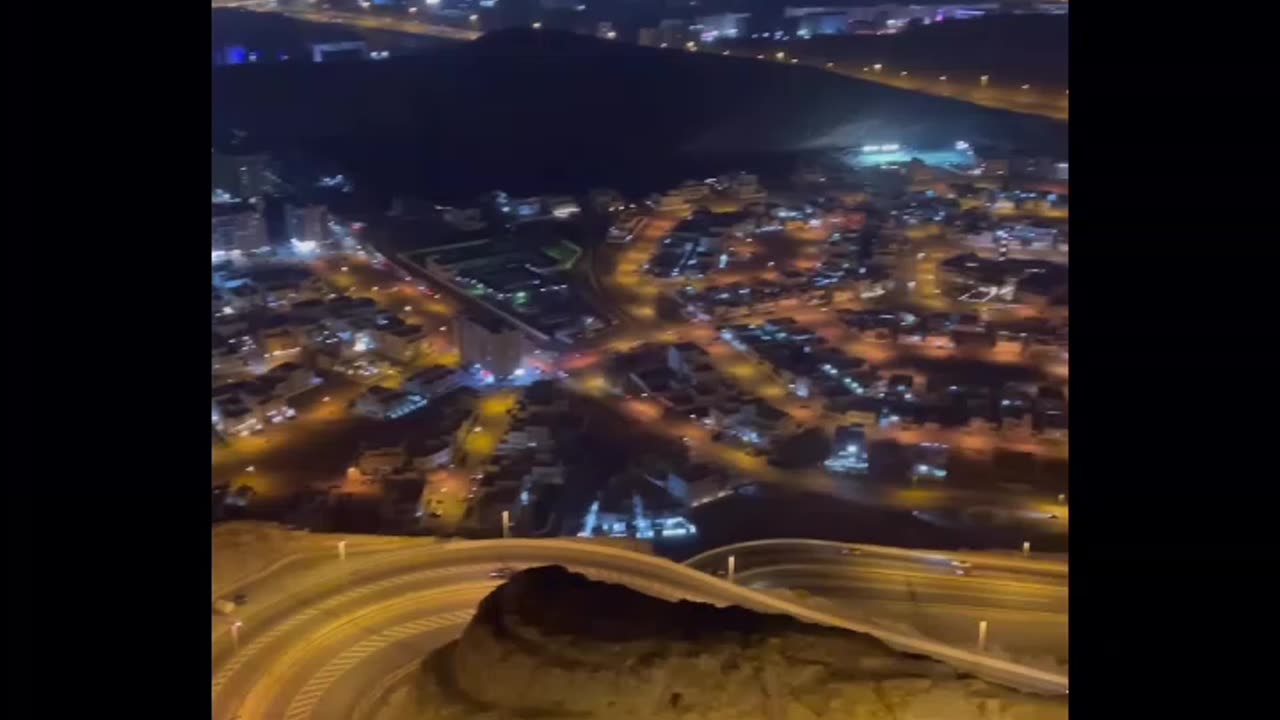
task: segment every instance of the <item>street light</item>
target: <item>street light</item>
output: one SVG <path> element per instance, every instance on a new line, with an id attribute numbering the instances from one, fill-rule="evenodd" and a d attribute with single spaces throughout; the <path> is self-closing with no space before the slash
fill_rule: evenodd
<path id="1" fill-rule="evenodd" d="M 945 75 L 939 76 L 939 80 L 944 82 L 947 81 L 947 76 Z"/>
<path id="2" fill-rule="evenodd" d="M 882 68 L 882 64 L 878 63 L 872 65 L 873 70 L 878 73 L 880 72 Z"/>
<path id="3" fill-rule="evenodd" d="M 786 59 L 785 54 L 786 53 L 780 51 L 775 54 L 776 59 L 781 61 Z"/>
<path id="4" fill-rule="evenodd" d="M 532 24 L 532 28 L 536 30 L 540 30 L 542 27 L 542 23 L 539 21 L 537 21 Z"/>
<path id="5" fill-rule="evenodd" d="M 1030 85 L 1028 84 L 1023 84 L 1021 87 L 1022 90 L 1026 90 L 1030 89 Z"/>
<path id="6" fill-rule="evenodd" d="M 989 80 L 989 75 L 982 75 L 980 78 L 980 86 L 984 87 L 988 86 Z"/>
<path id="7" fill-rule="evenodd" d="M 898 74 L 900 74 L 900 77 L 905 77 L 909 74 L 908 73 L 907 71 L 902 71 Z"/>

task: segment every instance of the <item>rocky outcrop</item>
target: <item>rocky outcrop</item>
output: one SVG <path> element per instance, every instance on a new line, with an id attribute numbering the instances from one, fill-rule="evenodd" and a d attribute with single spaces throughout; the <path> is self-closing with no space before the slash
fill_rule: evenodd
<path id="1" fill-rule="evenodd" d="M 618 586 L 592 581 L 557 566 L 524 570 L 485 598 L 460 639 L 433 654 L 423 665 L 416 700 L 398 714 L 400 718 L 605 718 L 693 720 L 772 720 L 861 719 L 976 720 L 980 718 L 1056 719 L 1068 716 L 1065 701 L 1025 695 L 959 675 L 950 667 L 931 659 L 899 653 L 868 635 L 809 625 L 787 617 L 689 602 L 670 603 Z"/>

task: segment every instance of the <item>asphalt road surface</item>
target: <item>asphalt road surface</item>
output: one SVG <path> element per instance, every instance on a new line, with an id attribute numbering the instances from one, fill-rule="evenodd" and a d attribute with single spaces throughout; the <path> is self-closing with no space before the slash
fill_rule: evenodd
<path id="1" fill-rule="evenodd" d="M 214 625 L 214 716 L 216 720 L 351 718 L 370 702 L 369 693 L 410 668 L 428 652 L 460 634 L 477 602 L 500 581 L 489 576 L 500 564 L 518 567 L 556 563 L 603 581 L 622 583 L 655 596 L 745 606 L 772 612 L 787 612 L 805 620 L 873 632 L 895 646 L 945 658 L 995 679 L 1048 692 L 1064 692 L 1067 678 L 875 628 L 747 589 L 658 558 L 589 542 L 509 540 L 427 544 L 406 540 L 404 549 L 352 551 L 342 560 L 330 552 L 300 558 L 286 568 L 224 591 L 224 595 L 244 592 L 248 599 L 232 618 L 218 617 Z M 929 598 L 940 602 L 949 597 L 941 585 L 929 585 Z M 872 568 L 867 565 L 854 574 L 868 579 Z M 969 592 L 968 602 L 983 595 Z"/>

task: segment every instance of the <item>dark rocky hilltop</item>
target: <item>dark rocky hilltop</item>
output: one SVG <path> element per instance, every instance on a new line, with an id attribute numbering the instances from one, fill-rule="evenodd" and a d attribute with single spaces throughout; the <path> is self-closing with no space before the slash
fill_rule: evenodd
<path id="1" fill-rule="evenodd" d="M 522 571 L 485 598 L 460 639 L 427 657 L 413 687 L 402 691 L 380 715 L 381 720 L 476 718 L 589 718 L 771 720 L 862 719 L 976 720 L 980 718 L 1066 719 L 1066 701 L 1029 696 L 963 676 L 936 660 L 901 653 L 866 635 L 810 625 L 787 617 L 689 602 L 670 603 L 620 586 L 593 581 L 555 565 Z"/>

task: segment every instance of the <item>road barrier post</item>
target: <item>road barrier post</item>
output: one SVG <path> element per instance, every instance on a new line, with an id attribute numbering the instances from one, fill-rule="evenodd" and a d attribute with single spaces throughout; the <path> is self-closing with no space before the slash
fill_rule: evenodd
<path id="1" fill-rule="evenodd" d="M 510 516 L 509 511 L 505 510 L 502 513 L 502 537 L 506 539 L 510 538 Z"/>
<path id="2" fill-rule="evenodd" d="M 1065 503 L 1066 501 L 1066 495 L 1064 494 L 1059 494 L 1057 497 L 1058 502 L 1061 503 Z"/>
<path id="3" fill-rule="evenodd" d="M 1030 541 L 1024 541 L 1022 545 L 1022 552 L 1024 556 L 1029 556 L 1030 550 Z"/>
<path id="4" fill-rule="evenodd" d="M 242 625 L 242 621 L 236 620 L 230 628 L 233 645 L 233 651 L 238 652 L 239 648 L 239 630 Z"/>
<path id="5" fill-rule="evenodd" d="M 342 540 L 337 543 L 338 552 L 338 556 L 341 561 L 345 561 L 346 557 L 346 540 Z"/>
<path id="6" fill-rule="evenodd" d="M 730 555 L 728 558 L 727 573 L 727 580 L 731 583 L 735 582 L 734 581 L 736 560 L 734 555 Z"/>
<path id="7" fill-rule="evenodd" d="M 988 631 L 988 621 L 983 620 L 978 623 L 978 650 L 981 652 L 985 652 L 987 643 Z"/>

